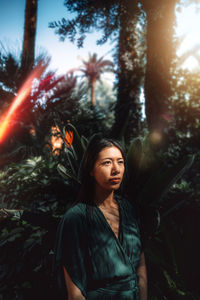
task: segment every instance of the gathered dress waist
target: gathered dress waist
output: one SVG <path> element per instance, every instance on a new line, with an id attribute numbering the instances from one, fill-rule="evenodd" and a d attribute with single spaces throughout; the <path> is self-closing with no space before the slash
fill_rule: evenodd
<path id="1" fill-rule="evenodd" d="M 88 290 L 86 299 L 89 300 L 104 300 L 110 299 L 133 300 L 138 300 L 138 285 L 137 280 L 135 277 L 129 278 L 131 277 L 127 278 L 124 278 L 117 281 L 110 282 L 105 284 L 103 287 L 97 288 L 94 290 Z"/>

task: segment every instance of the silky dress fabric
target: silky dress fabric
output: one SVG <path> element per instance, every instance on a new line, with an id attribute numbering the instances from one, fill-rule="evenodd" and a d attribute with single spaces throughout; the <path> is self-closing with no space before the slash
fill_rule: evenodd
<path id="1" fill-rule="evenodd" d="M 67 299 L 67 292 L 63 272 L 64 265 L 70 277 L 74 283 L 81 291 L 84 296 L 87 300 L 111 300 L 115 299 L 128 300 L 139 300 L 138 289 L 138 280 L 136 271 L 139 263 L 141 252 L 141 242 L 139 229 L 135 213 L 134 207 L 127 199 L 117 196 L 116 199 L 118 203 L 120 219 L 119 230 L 119 236 L 117 238 L 100 209 L 95 205 L 87 205 L 83 203 L 78 204 L 69 209 L 63 217 L 59 225 L 55 250 L 55 264 L 57 271 L 57 277 L 63 299 Z"/>

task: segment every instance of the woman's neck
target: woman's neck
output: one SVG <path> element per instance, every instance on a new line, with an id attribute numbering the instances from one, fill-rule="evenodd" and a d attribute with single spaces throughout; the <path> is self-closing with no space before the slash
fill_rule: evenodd
<path id="1" fill-rule="evenodd" d="M 106 208 L 113 206 L 114 202 L 115 204 L 114 195 L 114 190 L 109 191 L 101 189 L 98 185 L 98 187 L 96 187 L 94 196 L 94 200 L 97 205 L 98 206 L 102 206 Z"/>

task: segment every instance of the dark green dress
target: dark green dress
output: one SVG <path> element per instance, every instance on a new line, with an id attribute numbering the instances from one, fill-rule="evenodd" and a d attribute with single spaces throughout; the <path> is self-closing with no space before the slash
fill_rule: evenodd
<path id="1" fill-rule="evenodd" d="M 119 239 L 117 238 L 100 209 L 95 205 L 88 205 L 80 203 L 69 209 L 63 217 L 59 225 L 55 250 L 55 261 L 57 269 L 57 277 L 63 299 L 67 299 L 67 295 L 62 266 L 64 265 L 73 282 L 81 291 L 87 300 L 107 299 L 138 300 L 138 288 L 136 271 L 139 263 L 141 251 L 141 243 L 140 234 L 133 206 L 126 200 L 118 196 L 116 199 L 118 201 L 120 217 L 119 234 Z"/>

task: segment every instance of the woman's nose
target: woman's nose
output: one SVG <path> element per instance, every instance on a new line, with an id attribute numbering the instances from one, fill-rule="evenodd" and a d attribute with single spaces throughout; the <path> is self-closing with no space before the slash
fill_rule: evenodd
<path id="1" fill-rule="evenodd" d="M 112 174 L 118 174 L 120 172 L 119 167 L 119 165 L 115 163 L 113 163 L 112 170 Z"/>

